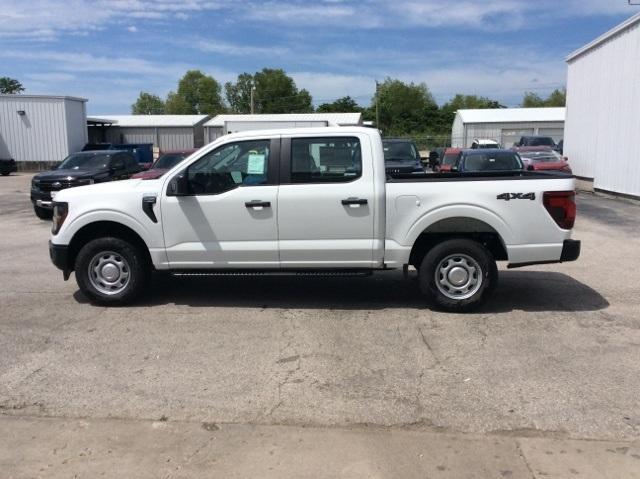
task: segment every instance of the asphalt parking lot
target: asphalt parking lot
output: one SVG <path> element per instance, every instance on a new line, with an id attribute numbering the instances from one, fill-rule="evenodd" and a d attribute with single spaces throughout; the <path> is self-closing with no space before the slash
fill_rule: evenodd
<path id="1" fill-rule="evenodd" d="M 50 224 L 35 218 L 28 198 L 30 175 L 22 174 L 0 178 L 0 417 L 7 431 L 22 429 L 0 455 L 0 462 L 18 477 L 32 477 L 30 468 L 17 464 L 9 448 L 30 437 L 29 421 L 146 421 L 166 429 L 184 424 L 210 424 L 220 435 L 235 428 L 281 427 L 290 439 L 304 429 L 316 435 L 348 431 L 344 434 L 426 433 L 439 437 L 490 438 L 497 449 L 505 437 L 625 442 L 627 451 L 615 453 L 640 471 L 640 307 L 640 205 L 581 193 L 578 199 L 578 217 L 573 238 L 582 239 L 582 256 L 578 262 L 500 271 L 500 283 L 492 300 L 475 314 L 461 315 L 432 312 L 419 296 L 416 283 L 404 281 L 400 272 L 360 278 L 223 277 L 206 279 L 159 277 L 140 304 L 125 308 L 94 307 L 79 293 L 73 277 L 67 283 L 49 261 L 47 246 Z M 526 463 L 530 477 L 538 477 L 537 467 Z M 32 458 L 29 464 L 36 472 L 41 465 Z M 53 461 L 50 450 L 43 464 Z"/>

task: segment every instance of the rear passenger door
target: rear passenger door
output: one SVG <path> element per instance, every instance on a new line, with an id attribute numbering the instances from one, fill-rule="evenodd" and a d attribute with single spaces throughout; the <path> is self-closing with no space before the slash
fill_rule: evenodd
<path id="1" fill-rule="evenodd" d="M 283 268 L 373 268 L 374 202 L 374 183 L 371 151 L 363 152 L 363 146 L 369 143 L 354 134 L 346 135 L 314 136 L 283 138 L 278 203 L 278 220 L 280 263 Z"/>

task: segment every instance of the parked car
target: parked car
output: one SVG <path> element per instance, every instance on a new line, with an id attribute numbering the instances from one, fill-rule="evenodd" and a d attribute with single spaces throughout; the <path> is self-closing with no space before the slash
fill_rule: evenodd
<path id="1" fill-rule="evenodd" d="M 468 149 L 461 152 L 458 156 L 456 163 L 451 167 L 451 171 L 460 173 L 471 172 L 493 172 L 516 171 L 522 171 L 524 168 L 523 162 L 515 151 L 503 149 L 486 149 L 474 150 Z"/>
<path id="2" fill-rule="evenodd" d="M 14 159 L 0 159 L 0 174 L 3 176 L 7 176 L 11 173 L 13 172 L 17 172 L 17 165 Z"/>
<path id="3" fill-rule="evenodd" d="M 188 149 L 186 150 L 169 150 L 163 153 L 149 169 L 138 173 L 132 176 L 133 179 L 143 179 L 147 180 L 152 179 L 156 179 L 160 177 L 177 164 L 196 151 L 198 149 Z"/>
<path id="4" fill-rule="evenodd" d="M 554 147 L 555 151 L 556 151 L 562 155 L 563 155 L 563 139 L 561 139 L 557 144 L 555 148 Z"/>
<path id="5" fill-rule="evenodd" d="M 519 142 L 514 145 L 516 147 L 521 147 L 532 146 L 530 147 L 539 146 L 547 146 L 552 148 L 556 146 L 553 138 L 547 136 L 531 135 L 529 136 L 522 136 L 519 141 Z"/>
<path id="6" fill-rule="evenodd" d="M 488 297 L 498 281 L 496 261 L 507 261 L 512 268 L 538 263 L 572 261 L 579 257 L 580 242 L 570 239 L 576 212 L 574 199 L 575 179 L 566 175 L 520 170 L 478 171 L 456 175 L 385 175 L 385 160 L 380 135 L 375 129 L 353 126 L 250 131 L 226 135 L 209 144 L 153 182 L 127 181 L 65 189 L 56 195 L 49 256 L 67 280 L 73 270 L 81 292 L 94 303 L 114 305 L 129 303 L 144 291 L 153 269 L 182 275 L 186 272 L 225 274 L 259 273 L 290 274 L 362 274 L 415 267 L 420 271 L 418 282 L 425 296 L 443 310 L 463 311 L 477 306 Z M 475 155 L 507 155 L 520 161 L 514 151 L 470 150 Z"/>
<path id="7" fill-rule="evenodd" d="M 457 148 L 446 148 L 440 161 L 435 171 L 443 173 L 450 172 L 453 165 L 456 163 L 459 156 L 463 149 Z"/>
<path id="8" fill-rule="evenodd" d="M 125 150 L 129 151 L 134 155 L 142 170 L 149 169 L 153 163 L 153 143 L 148 143 L 136 144 L 130 143 L 124 144 L 102 143 L 88 143 L 83 147 L 82 151 L 93 151 L 116 150 Z"/>
<path id="9" fill-rule="evenodd" d="M 387 138 L 382 140 L 385 162 L 385 167 L 386 173 L 391 175 L 396 174 L 419 173 L 424 173 L 425 171 L 420 158 L 419 151 L 415 144 L 411 139 L 401 138 Z"/>
<path id="10" fill-rule="evenodd" d="M 500 144 L 496 141 L 491 139 L 474 139 L 471 146 L 471 149 L 497 149 L 501 148 Z"/>
<path id="11" fill-rule="evenodd" d="M 52 215 L 52 195 L 64 189 L 91 184 L 128 178 L 133 174 L 139 172 L 140 168 L 134 156 L 130 152 L 115 150 L 75 152 L 66 158 L 54 169 L 37 174 L 32 179 L 30 196 L 34 207 L 35 214 L 42 219 L 50 219 Z"/>
<path id="12" fill-rule="evenodd" d="M 520 156 L 525 166 L 529 170 L 551 170 L 560 171 L 566 173 L 573 173 L 566 158 L 562 157 L 559 153 L 548 147 L 519 147 L 517 148 L 513 148 Z"/>

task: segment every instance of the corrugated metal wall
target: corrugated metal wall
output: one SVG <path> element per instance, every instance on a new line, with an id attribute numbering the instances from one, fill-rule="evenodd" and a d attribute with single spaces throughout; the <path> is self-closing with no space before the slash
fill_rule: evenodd
<path id="1" fill-rule="evenodd" d="M 86 115 L 86 102 L 65 100 L 66 119 L 67 131 L 67 140 L 69 152 L 74 152 L 82 150 L 83 146 L 88 142 L 88 135 Z"/>
<path id="2" fill-rule="evenodd" d="M 106 142 L 111 143 L 152 143 L 162 150 L 183 149 L 190 149 L 196 147 L 202 146 L 202 140 L 200 140 L 200 145 L 197 145 L 196 130 L 202 131 L 202 127 L 150 127 L 146 128 L 136 127 L 119 127 L 113 124 L 106 132 Z"/>
<path id="3" fill-rule="evenodd" d="M 11 96 L 0 96 L 0 157 L 14 158 L 17 162 L 53 162 L 62 160 L 71 152 L 76 150 L 77 144 L 81 148 L 86 137 L 86 116 L 84 112 L 84 101 L 59 98 L 36 98 L 18 95 Z M 17 111 L 24 111 L 25 115 L 19 115 Z"/>
<path id="4" fill-rule="evenodd" d="M 567 118 L 564 151 L 576 175 L 594 179 L 594 187 L 609 191 L 640 196 L 640 158 L 638 136 L 640 129 L 640 25 L 636 25 L 571 61 L 568 67 L 567 98 Z"/>
<path id="5" fill-rule="evenodd" d="M 518 141 L 522 135 L 535 135 L 539 134 L 552 136 L 556 142 L 563 138 L 564 122 L 532 122 L 526 123 L 522 122 L 500 123 L 471 123 L 465 124 L 461 130 L 459 125 L 454 120 L 454 126 L 452 130 L 452 145 L 459 147 L 466 148 L 470 147 L 474 139 L 492 139 L 499 142 L 505 148 L 511 148 L 514 142 Z"/>
<path id="6" fill-rule="evenodd" d="M 464 124 L 460 115 L 457 112 L 453 122 L 452 131 L 451 146 L 456 148 L 460 148 L 464 147 Z"/>
<path id="7" fill-rule="evenodd" d="M 223 127 L 204 127 L 204 136 L 205 144 L 211 143 L 212 142 L 223 135 Z"/>

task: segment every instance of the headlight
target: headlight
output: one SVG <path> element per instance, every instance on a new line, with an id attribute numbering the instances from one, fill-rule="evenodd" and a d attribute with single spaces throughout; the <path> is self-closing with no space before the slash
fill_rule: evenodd
<path id="1" fill-rule="evenodd" d="M 68 203 L 64 202 L 54 202 L 53 205 L 52 232 L 53 236 L 57 234 L 66 219 L 68 212 Z"/>

